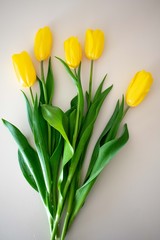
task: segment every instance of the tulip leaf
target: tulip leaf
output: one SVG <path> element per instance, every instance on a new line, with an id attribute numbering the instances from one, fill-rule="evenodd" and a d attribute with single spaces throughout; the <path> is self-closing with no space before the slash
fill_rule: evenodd
<path id="1" fill-rule="evenodd" d="M 78 97 L 77 95 L 72 99 L 70 105 L 71 103 L 71 108 L 76 108 L 77 107 Z"/>
<path id="2" fill-rule="evenodd" d="M 107 76 L 107 74 L 106 74 L 100 84 L 99 87 L 98 87 L 93 99 L 94 102 L 99 96 L 101 94 L 103 85 Z"/>
<path id="3" fill-rule="evenodd" d="M 32 118 L 33 111 L 31 107 L 30 103 L 25 93 L 22 91 L 23 94 L 26 102 L 27 111 L 28 121 L 31 129 L 33 132 L 33 118 L 32 120 L 33 116 Z"/>
<path id="4" fill-rule="evenodd" d="M 40 108 L 39 108 L 37 99 L 36 97 L 34 105 L 33 118 L 33 131 L 35 143 L 37 151 L 39 157 L 42 170 L 46 186 L 48 193 L 50 193 L 51 187 L 51 175 L 49 163 L 49 155 L 48 150 L 46 147 L 46 145 L 43 128 L 44 120 L 41 114 Z"/>
<path id="5" fill-rule="evenodd" d="M 59 108 L 55 106 L 52 106 L 44 104 L 41 108 L 42 108 L 42 113 L 45 120 L 54 128 L 58 131 L 59 131 L 62 136 L 63 137 L 65 141 L 64 150 L 63 162 L 63 166 L 70 160 L 73 155 L 73 149 L 68 138 L 67 133 L 66 135 L 65 124 L 65 115 L 63 111 Z"/>
<path id="6" fill-rule="evenodd" d="M 23 174 L 23 175 L 32 188 L 36 190 L 37 191 L 38 191 L 36 183 L 32 174 L 29 168 L 26 163 L 24 157 L 23 159 L 23 155 L 19 149 L 18 152 L 18 158 L 20 167 Z"/>
<path id="7" fill-rule="evenodd" d="M 105 143 L 104 138 L 106 138 L 107 133 L 108 134 L 114 123 L 119 111 L 119 101 L 117 101 L 117 103 L 113 113 L 111 117 L 103 131 L 100 136 L 99 139 L 98 139 L 93 151 L 90 163 L 88 169 L 85 179 L 85 183 L 86 181 L 89 177 L 90 175 L 97 158 L 99 153 L 100 147 Z"/>
<path id="8" fill-rule="evenodd" d="M 99 96 L 98 98 L 93 101 L 89 109 L 85 119 L 84 122 L 82 129 L 81 133 L 82 132 L 85 131 L 86 127 L 93 122 L 95 122 L 100 110 L 103 103 L 105 99 L 111 90 L 112 88 L 112 86 L 110 86 L 110 87 L 103 91 Z"/>
<path id="9" fill-rule="evenodd" d="M 48 69 L 46 81 L 46 85 L 48 100 L 48 101 L 49 106 L 52 102 L 52 100 L 54 92 L 54 77 L 52 68 L 51 57 L 49 59 Z"/>
<path id="10" fill-rule="evenodd" d="M 75 125 L 75 121 L 77 112 L 76 109 L 73 109 L 70 114 L 69 117 L 69 132 L 68 130 L 69 134 L 69 138 L 72 143 L 74 133 Z"/>
<path id="11" fill-rule="evenodd" d="M 86 90 L 85 96 L 86 98 L 87 107 L 89 108 L 90 104 L 89 94 Z"/>
<path id="12" fill-rule="evenodd" d="M 80 178 L 80 173 L 83 165 L 84 159 L 85 161 L 85 156 L 89 142 L 90 138 L 91 138 L 94 125 L 102 105 L 107 95 L 108 95 L 112 88 L 112 86 L 110 86 L 110 87 L 103 91 L 94 101 L 94 102 L 91 103 L 90 107 L 86 116 L 83 120 L 83 125 L 81 130 L 79 139 L 80 139 L 74 156 L 73 157 L 71 168 L 71 171 L 74 172 L 75 168 L 77 168 L 77 164 L 78 166 L 79 176 Z M 72 170 L 73 167 L 74 170 Z"/>
<path id="13" fill-rule="evenodd" d="M 37 77 L 38 83 L 39 83 L 40 93 L 40 103 L 43 104 L 45 103 L 44 92 L 43 91 L 42 80 L 41 82 L 40 78 Z"/>
<path id="14" fill-rule="evenodd" d="M 124 97 L 123 95 L 122 100 L 121 105 L 120 105 L 118 113 L 116 118 L 115 121 L 114 121 L 112 126 L 109 132 L 106 136 L 105 138 L 104 136 L 104 141 L 107 142 L 105 141 L 109 141 L 115 138 L 118 131 L 119 127 L 124 115 Z"/>
<path id="15" fill-rule="evenodd" d="M 33 177 L 37 186 L 38 190 L 41 195 L 44 202 L 45 204 L 46 200 L 46 189 L 43 176 L 42 171 L 37 154 L 35 150 L 31 147 L 26 138 L 17 127 L 14 126 L 14 125 L 3 119 L 2 121 L 11 133 L 16 142 L 17 142 L 19 150 L 21 154 L 22 157 L 23 155 L 23 160 L 20 161 L 24 161 L 26 166 L 27 166 Z"/>
<path id="16" fill-rule="evenodd" d="M 82 153 L 86 153 L 86 149 L 89 143 L 90 137 L 91 137 L 94 125 L 103 102 L 111 90 L 112 88 L 112 86 L 111 86 L 104 91 L 101 94 L 91 105 L 88 111 L 87 115 L 83 121 L 83 125 L 81 130 L 79 138 L 79 142 L 77 146 L 76 150 L 71 162 L 70 171 L 70 175 L 73 175 L 76 169 L 80 159 L 81 159 L 81 167 L 83 162 L 85 154 Z M 82 154 L 83 156 L 83 158 L 82 159 Z"/>
<path id="17" fill-rule="evenodd" d="M 56 211 L 57 201 L 57 194 L 58 180 L 59 170 L 61 162 L 63 146 L 63 139 L 60 133 L 58 133 L 58 137 L 57 141 L 58 139 L 57 145 L 51 157 L 50 156 L 50 161 L 52 172 L 53 188 L 53 196 L 54 210 L 55 210 L 54 213 Z"/>
<path id="18" fill-rule="evenodd" d="M 77 214 L 80 209 L 83 205 L 87 196 L 88 196 L 89 192 L 94 184 L 96 182 L 97 178 L 104 168 L 111 160 L 121 148 L 125 145 L 129 138 L 129 135 L 127 125 L 124 125 L 124 130 L 120 137 L 116 139 L 110 140 L 112 141 L 107 142 L 100 148 L 98 156 L 89 178 L 76 192 L 75 200 L 74 204 L 74 208 L 72 212 L 72 215 L 70 221 L 70 225 Z"/>
<path id="19" fill-rule="evenodd" d="M 77 86 L 78 82 L 78 79 L 77 78 L 73 73 L 68 65 L 67 65 L 65 61 L 58 57 L 56 57 L 64 66 L 66 70 L 71 77 L 76 86 Z"/>

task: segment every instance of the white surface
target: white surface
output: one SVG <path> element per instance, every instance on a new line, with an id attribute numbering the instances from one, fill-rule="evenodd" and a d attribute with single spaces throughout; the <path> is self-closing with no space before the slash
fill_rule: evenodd
<path id="1" fill-rule="evenodd" d="M 33 57 L 33 41 L 36 31 L 41 27 L 49 25 L 53 31 L 54 39 L 53 55 L 64 57 L 63 48 L 63 41 L 71 35 L 77 35 L 82 43 L 86 28 L 99 28 L 104 31 L 106 38 L 105 50 L 102 58 L 97 61 L 95 67 L 94 88 L 98 85 L 103 75 L 108 72 L 108 82 L 106 86 L 113 83 L 114 87 L 103 108 L 95 130 L 95 140 L 111 113 L 116 100 L 125 92 L 130 80 L 137 71 L 144 69 L 151 72 L 154 78 L 154 83 L 151 91 L 143 103 L 138 107 L 129 111 L 125 119 L 128 124 L 130 133 L 130 139 L 128 143 L 103 172 L 76 220 L 66 239 L 71 240 L 106 240 L 160 240 L 160 234 L 160 123 L 160 0 L 80 0 L 36 0 L 32 1 L 16 0 L 0 0 L 0 116 L 12 122 L 17 126 L 30 138 L 30 134 L 27 121 L 24 101 L 12 67 L 11 54 L 27 49 Z M 28 186 L 19 169 L 17 158 L 17 147 L 7 129 L 0 122 L 0 240 L 49 240 L 49 232 L 46 214 L 37 194 Z M 58 61 L 54 60 L 53 64 L 56 77 L 56 84 L 55 103 L 64 109 L 68 107 L 70 98 L 75 94 L 74 86 Z M 83 68 L 83 82 L 85 89 L 87 86 L 89 62 L 84 59 Z M 38 66 L 34 59 L 35 66 Z"/>

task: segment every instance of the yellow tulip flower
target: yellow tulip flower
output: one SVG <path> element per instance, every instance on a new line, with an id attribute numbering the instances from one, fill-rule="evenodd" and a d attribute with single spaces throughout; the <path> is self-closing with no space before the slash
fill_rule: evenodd
<path id="1" fill-rule="evenodd" d="M 51 54 L 53 38 L 52 40 L 52 34 L 50 28 L 46 26 L 46 27 L 39 29 L 35 37 L 34 46 L 34 53 L 37 60 L 40 61 L 46 60 Z"/>
<path id="2" fill-rule="evenodd" d="M 18 80 L 20 83 L 22 87 L 30 87 L 35 83 L 36 79 L 36 72 L 31 59 L 29 55 L 26 51 L 24 51 L 19 54 L 14 54 L 12 57 L 12 59 L 14 67 Z"/>
<path id="3" fill-rule="evenodd" d="M 129 85 L 126 94 L 126 102 L 130 107 L 134 107 L 140 104 L 143 100 L 149 91 L 153 82 L 153 79 L 151 73 L 147 72 L 143 70 L 141 71 L 136 73 L 136 74 Z"/>
<path id="4" fill-rule="evenodd" d="M 91 60 L 97 60 L 102 54 L 104 47 L 104 33 L 100 30 L 99 29 L 95 30 L 88 29 L 86 32 L 85 43 L 85 53 L 87 58 Z"/>
<path id="5" fill-rule="evenodd" d="M 82 59 L 82 51 L 81 46 L 79 42 L 77 37 L 71 37 L 64 42 L 65 58 L 67 63 L 69 67 L 74 68 L 78 67 Z"/>

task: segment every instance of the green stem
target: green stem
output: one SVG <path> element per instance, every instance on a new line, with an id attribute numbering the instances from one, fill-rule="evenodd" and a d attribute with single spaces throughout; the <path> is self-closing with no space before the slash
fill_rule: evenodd
<path id="1" fill-rule="evenodd" d="M 78 208 L 77 206 L 76 210 L 73 215 L 71 215 L 69 220 L 68 227 L 69 228 L 73 222 L 78 213 L 84 204 L 88 195 L 90 192 L 93 186 L 97 179 L 97 176 L 88 186 L 87 190 L 86 190 L 84 195 L 83 198 L 81 198 L 78 204 Z"/>
<path id="2" fill-rule="evenodd" d="M 75 147 L 77 138 L 79 127 L 79 122 L 80 108 L 80 98 L 78 93 L 78 98 L 77 109 L 76 120 L 75 124 L 75 128 L 73 136 L 73 140 L 72 144 L 73 150 Z"/>
<path id="3" fill-rule="evenodd" d="M 52 232 L 51 236 L 51 240 L 55 240 L 55 238 L 57 234 L 59 221 L 61 216 L 61 214 L 63 207 L 63 202 L 62 201 L 58 201 L 58 206 L 56 216 L 54 220 L 54 223 Z"/>
<path id="4" fill-rule="evenodd" d="M 80 80 L 75 70 L 75 76 L 77 79 L 77 85 L 76 83 L 78 94 L 77 112 L 76 118 L 76 122 L 75 127 L 72 144 L 73 148 L 75 148 L 77 137 L 80 125 L 81 125 L 82 117 L 83 116 L 84 102 L 83 92 Z M 56 235 L 57 229 L 60 219 L 61 215 L 64 205 L 64 203 L 66 199 L 67 192 L 71 182 L 72 178 L 69 176 L 65 185 L 65 187 L 63 193 L 63 199 L 59 194 L 58 200 L 58 204 L 57 211 L 55 219 L 52 233 L 51 238 L 51 240 L 55 240 L 54 239 Z M 64 235 L 66 230 L 64 228 Z M 67 223 L 66 223 L 67 225 L 69 224 Z M 68 220 L 67 221 L 68 223 Z"/>
<path id="5" fill-rule="evenodd" d="M 127 105 L 125 111 L 124 109 L 123 118 L 124 118 L 126 114 L 130 108 L 131 107 Z"/>
<path id="6" fill-rule="evenodd" d="M 72 210 L 72 207 L 74 198 L 75 188 L 76 178 L 75 176 L 70 187 L 70 189 L 68 201 L 68 205 L 66 215 L 64 222 L 63 228 L 62 231 L 61 240 L 64 240 L 67 232 L 70 218 Z"/>
<path id="7" fill-rule="evenodd" d="M 31 86 L 30 88 L 29 88 L 32 101 L 33 106 L 34 104 L 34 98 Z"/>
<path id="8" fill-rule="evenodd" d="M 77 91 L 78 95 L 77 110 L 76 116 L 75 129 L 74 131 L 72 144 L 73 150 L 75 147 L 77 138 L 79 129 L 80 127 L 83 114 L 84 104 L 83 96 L 83 92 L 82 88 L 81 81 L 78 76 L 76 72 L 76 68 L 74 71 L 75 71 L 75 76 L 77 79 Z"/>
<path id="9" fill-rule="evenodd" d="M 44 68 L 43 61 L 41 61 L 41 79 L 43 90 L 45 103 L 47 104 L 48 103 L 47 92 L 45 82 L 44 72 Z"/>
<path id="10" fill-rule="evenodd" d="M 92 59 L 91 62 L 90 69 L 90 73 L 89 86 L 89 106 L 92 100 L 92 86 L 93 72 L 93 65 L 94 61 Z"/>

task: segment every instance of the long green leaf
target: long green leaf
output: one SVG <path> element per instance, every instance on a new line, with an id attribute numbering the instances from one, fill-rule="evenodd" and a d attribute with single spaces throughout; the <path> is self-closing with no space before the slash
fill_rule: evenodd
<path id="1" fill-rule="evenodd" d="M 32 131 L 33 131 L 33 118 L 32 120 L 33 116 L 32 118 L 33 111 L 31 107 L 30 103 L 25 93 L 22 91 L 23 94 L 26 102 L 27 113 L 28 119 L 29 124 Z"/>
<path id="2" fill-rule="evenodd" d="M 94 96 L 93 101 L 95 101 L 99 96 L 101 94 L 103 85 L 107 76 L 107 74 L 106 74 L 100 84 L 96 91 L 95 95 Z"/>
<path id="3" fill-rule="evenodd" d="M 115 138 L 117 134 L 119 127 L 124 115 L 124 97 L 123 95 L 122 100 L 121 105 L 120 105 L 118 113 L 116 118 L 112 125 L 112 126 L 108 134 L 104 137 L 104 141 L 106 142 L 111 140 Z"/>
<path id="4" fill-rule="evenodd" d="M 42 83 L 41 79 L 37 77 L 38 83 L 39 83 L 40 95 L 40 103 L 43 104 L 45 103 L 44 95 Z"/>
<path id="5" fill-rule="evenodd" d="M 48 193 L 50 193 L 51 187 L 51 173 L 49 163 L 49 155 L 48 151 L 46 147 L 45 139 L 43 133 L 43 124 L 44 119 L 42 118 L 40 109 L 38 104 L 37 97 L 35 100 L 33 116 L 33 130 L 35 143 L 37 151 L 40 161 L 46 186 Z"/>
<path id="6" fill-rule="evenodd" d="M 63 164 L 62 168 L 72 157 L 74 152 L 67 135 L 65 128 L 65 123 L 64 125 L 65 119 L 65 115 L 63 111 L 59 108 L 54 106 L 50 106 L 45 104 L 46 105 L 42 105 L 42 113 L 45 120 L 53 127 L 58 131 L 59 131 L 63 138 L 64 138 L 65 142 L 64 151 Z"/>
<path id="7" fill-rule="evenodd" d="M 88 125 L 89 125 L 95 122 L 96 120 L 102 105 L 105 99 L 111 90 L 112 88 L 112 86 L 110 86 L 110 87 L 103 91 L 95 101 L 93 102 L 92 103 L 90 107 L 86 117 L 84 121 L 83 128 L 82 126 L 81 134 L 84 132 Z"/>
<path id="8" fill-rule="evenodd" d="M 54 77 L 52 68 L 51 57 L 49 59 L 48 69 L 46 81 L 46 85 L 48 100 L 48 104 L 51 104 L 52 102 L 52 100 L 54 92 Z"/>
<path id="9" fill-rule="evenodd" d="M 29 168 L 26 163 L 24 157 L 23 159 L 23 155 L 19 149 L 18 152 L 18 158 L 20 167 L 23 174 L 23 175 L 27 181 L 34 190 L 38 191 L 38 189 L 36 183 L 32 174 Z"/>
<path id="10" fill-rule="evenodd" d="M 68 73 L 69 74 L 76 85 L 78 84 L 78 79 L 77 78 L 73 73 L 69 67 L 66 63 L 65 61 L 58 57 L 56 57 L 63 65 Z M 80 75 L 80 74 L 79 73 L 79 75 Z"/>
<path id="11" fill-rule="evenodd" d="M 85 183 L 86 181 L 89 177 L 94 165 L 99 153 L 100 147 L 105 143 L 104 139 L 106 139 L 106 135 L 108 134 L 114 123 L 119 111 L 119 100 L 116 105 L 113 113 L 111 117 L 106 126 L 102 132 L 94 148 L 91 159 L 88 169 L 85 179 Z"/>
<path id="12" fill-rule="evenodd" d="M 102 92 L 98 99 L 93 103 L 92 104 L 84 121 L 82 129 L 80 133 L 79 142 L 76 148 L 76 150 L 72 159 L 70 168 L 69 173 L 68 179 L 64 191 L 66 192 L 69 185 L 73 177 L 77 167 L 80 160 L 83 161 L 84 161 L 84 154 L 82 160 L 81 156 L 82 158 L 82 154 L 86 151 L 86 147 L 88 146 L 90 138 L 91 137 L 94 125 L 95 122 L 101 107 L 103 102 L 108 94 L 112 88 L 112 86 Z"/>
<path id="13" fill-rule="evenodd" d="M 50 161 L 52 172 L 53 188 L 53 200 L 54 214 L 56 213 L 57 207 L 57 202 L 58 198 L 57 194 L 58 182 L 58 177 L 60 169 L 62 155 L 63 145 L 63 139 L 59 132 L 58 135 L 59 133 L 59 137 L 55 150 L 52 155 L 50 159 Z"/>
<path id="14" fill-rule="evenodd" d="M 36 183 L 38 190 L 41 195 L 44 202 L 45 204 L 46 200 L 46 189 L 42 173 L 42 171 L 37 154 L 33 148 L 31 147 L 26 138 L 17 127 L 14 126 L 14 125 L 3 119 L 3 122 L 8 129 L 11 133 L 16 142 L 17 142 L 19 150 L 20 151 L 22 156 L 23 156 L 23 159 L 28 167 Z"/>
<path id="15" fill-rule="evenodd" d="M 75 198 L 74 207 L 70 221 L 70 225 L 77 214 L 80 209 L 83 205 L 92 187 L 97 179 L 97 178 L 104 168 L 111 160 L 120 149 L 125 145 L 129 138 L 129 135 L 127 125 L 125 125 L 124 128 L 124 130 L 122 134 L 119 138 L 112 140 L 104 144 L 100 149 L 96 162 L 89 178 L 85 184 L 80 188 L 77 190 Z"/>

